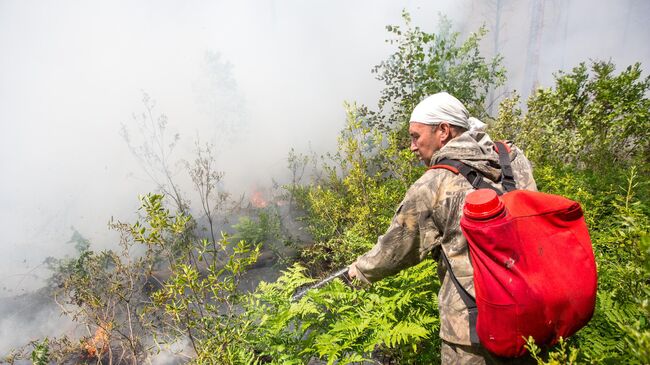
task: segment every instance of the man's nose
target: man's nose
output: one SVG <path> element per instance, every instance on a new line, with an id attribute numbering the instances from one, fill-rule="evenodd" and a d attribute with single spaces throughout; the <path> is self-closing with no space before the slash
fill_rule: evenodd
<path id="1" fill-rule="evenodd" d="M 410 148 L 411 151 L 414 152 L 417 150 L 417 147 L 414 141 L 411 141 Z"/>

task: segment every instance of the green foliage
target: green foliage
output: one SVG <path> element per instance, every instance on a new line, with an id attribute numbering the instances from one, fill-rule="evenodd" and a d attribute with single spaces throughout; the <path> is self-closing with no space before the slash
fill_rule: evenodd
<path id="1" fill-rule="evenodd" d="M 248 216 L 241 217 L 238 223 L 233 226 L 236 232 L 235 238 L 254 243 L 263 243 L 277 240 L 281 237 L 280 222 L 280 218 L 277 212 L 270 210 L 263 210 L 259 212 L 257 219 L 253 219 Z"/>
<path id="2" fill-rule="evenodd" d="M 141 197 L 142 209 L 145 213 L 145 223 L 136 222 L 132 225 L 112 221 L 109 226 L 120 234 L 120 251 L 107 250 L 99 251 L 83 250 L 77 258 L 67 260 L 55 276 L 60 280 L 55 295 L 55 299 L 63 298 L 62 309 L 76 320 L 86 325 L 94 333 L 103 333 L 105 338 L 100 345 L 90 338 L 83 340 L 76 348 L 60 347 L 63 352 L 79 351 L 89 358 L 96 358 L 99 362 L 105 356 L 112 358 L 113 347 L 122 353 L 122 359 L 135 364 L 147 356 L 146 334 L 152 321 L 143 310 L 149 301 L 146 290 L 157 261 L 161 259 L 161 253 L 175 251 L 169 248 L 176 245 L 180 236 L 186 235 L 185 226 L 189 218 L 183 215 L 173 216 L 164 208 L 161 194 Z M 145 255 L 134 255 L 135 243 L 145 244 L 147 248 Z"/>
<path id="3" fill-rule="evenodd" d="M 110 227 L 120 232 L 120 251 L 105 250 L 99 252 L 84 250 L 76 259 L 68 259 L 57 277 L 62 278 L 55 296 L 64 298 L 63 309 L 76 320 L 96 330 L 94 338 L 86 338 L 75 346 L 57 346 L 56 358 L 63 359 L 76 352 L 99 363 L 117 361 L 141 364 L 151 353 L 152 339 L 160 346 L 188 337 L 196 354 L 195 362 L 201 364 L 232 364 L 255 358 L 245 345 L 251 323 L 240 310 L 244 297 L 238 288 L 242 274 L 257 260 L 259 248 L 242 241 L 232 245 L 224 235 L 217 243 L 207 239 L 198 240 L 188 230 L 193 217 L 183 213 L 173 214 L 165 207 L 163 195 L 149 194 L 141 198 L 142 219 L 132 224 L 111 221 Z M 159 276 L 166 271 L 170 278 Z M 102 334 L 101 341 L 97 341 L 97 333 Z"/>
<path id="4" fill-rule="evenodd" d="M 548 356 L 548 361 L 545 361 L 542 351 L 535 343 L 533 338 L 529 337 L 526 342 L 526 347 L 530 352 L 533 359 L 536 360 L 538 365 L 573 365 L 578 363 L 577 361 L 578 353 L 575 347 L 568 347 L 567 349 L 568 343 L 561 336 L 559 340 L 555 351 L 551 352 Z"/>
<path id="5" fill-rule="evenodd" d="M 642 171 L 647 172 L 647 165 L 650 160 L 650 100 L 647 96 L 650 89 L 650 77 L 644 78 L 639 64 L 631 65 L 619 74 L 614 74 L 615 66 L 610 62 L 592 62 L 589 72 L 585 63 L 581 64 L 568 73 L 560 72 L 556 75 L 556 84 L 554 88 L 540 89 L 527 100 L 528 112 L 524 115 L 518 106 L 518 96 L 508 99 L 502 103 L 499 118 L 491 130 L 499 138 L 514 139 L 527 153 L 530 159 L 537 162 L 560 166 L 566 163 L 577 168 L 602 172 L 614 166 L 644 165 Z"/>
<path id="6" fill-rule="evenodd" d="M 163 315 L 166 330 L 164 334 L 172 340 L 185 336 L 189 338 L 197 356 L 195 360 L 196 364 L 232 364 L 250 356 L 250 352 L 246 352 L 242 345 L 246 343 L 247 335 L 253 325 L 238 308 L 243 303 L 243 297 L 238 289 L 239 282 L 246 269 L 258 259 L 259 246 L 253 247 L 244 241 L 240 241 L 232 247 L 225 234 L 217 245 L 220 252 L 228 253 L 228 259 L 222 267 L 219 262 L 213 260 L 204 268 L 200 270 L 191 265 L 181 264 L 174 268 L 174 273 L 161 289 L 152 295 L 153 309 L 164 308 Z M 208 241 L 204 239 L 203 246 L 198 252 L 198 258 L 201 263 L 205 258 L 219 255 Z"/>
<path id="7" fill-rule="evenodd" d="M 648 322 L 648 301 L 650 297 L 650 286 L 648 281 L 650 274 L 647 263 L 650 259 L 647 242 L 650 229 L 650 220 L 644 206 L 648 201 L 639 200 L 633 195 L 638 186 L 636 169 L 629 171 L 627 183 L 624 188 L 614 193 L 611 199 L 612 212 L 597 218 L 599 225 L 592 229 L 592 238 L 598 266 L 599 280 L 599 291 L 596 307 L 596 312 L 589 326 L 579 333 L 575 340 L 579 347 L 582 357 L 589 361 L 607 362 L 648 363 L 648 352 L 641 349 L 647 348 L 650 326 Z"/>
<path id="8" fill-rule="evenodd" d="M 378 130 L 364 125 L 355 105 L 346 105 L 347 117 L 347 125 L 338 138 L 338 151 L 323 162 L 324 176 L 317 180 L 315 185 L 304 187 L 296 197 L 299 204 L 307 213 L 305 221 L 316 242 L 313 247 L 304 252 L 304 259 L 312 269 L 317 268 L 316 272 L 328 272 L 350 263 L 351 259 L 367 250 L 389 224 L 395 208 L 405 193 L 408 187 L 424 170 L 415 166 L 412 155 L 398 147 L 399 141 L 397 133 L 383 134 Z"/>
<path id="9" fill-rule="evenodd" d="M 50 354 L 49 347 L 48 338 L 46 338 L 42 341 L 37 341 L 33 343 L 34 348 L 30 356 L 33 365 L 45 365 L 49 364 L 50 358 Z"/>
<path id="10" fill-rule="evenodd" d="M 67 243 L 74 243 L 75 250 L 79 253 L 85 252 L 85 251 L 89 250 L 90 246 L 90 241 L 86 238 L 77 230 L 73 227 L 71 227 L 73 231 L 73 234 L 70 239 Z"/>
<path id="11" fill-rule="evenodd" d="M 439 327 L 435 295 L 438 288 L 431 279 L 436 267 L 429 260 L 396 276 L 365 289 L 351 288 L 338 279 L 321 289 L 308 292 L 299 302 L 291 302 L 290 298 L 296 289 L 315 280 L 304 276 L 305 269 L 298 265 L 291 268 L 275 283 L 261 283 L 247 309 L 256 314 L 259 322 L 255 334 L 259 341 L 261 354 L 271 359 L 277 364 L 294 363 L 304 363 L 313 357 L 325 360 L 329 363 L 346 364 L 372 358 L 376 349 L 381 349 L 382 356 L 403 363 L 410 363 L 417 359 L 430 361 L 437 358 L 439 342 L 435 340 Z"/>
<path id="12" fill-rule="evenodd" d="M 162 207 L 162 197 L 158 195 L 150 195 L 141 198 L 143 210 L 151 216 L 158 212 L 157 220 L 151 219 L 146 226 L 139 223 L 132 225 L 111 221 L 109 226 L 120 234 L 119 251 L 108 250 L 98 251 L 90 250 L 90 243 L 76 231 L 70 241 L 76 244 L 78 256 L 73 258 L 49 259 L 48 263 L 54 272 L 50 280 L 50 287 L 63 312 L 87 327 L 90 335 L 75 345 L 68 344 L 64 339 L 54 341 L 55 346 L 52 356 L 58 359 L 64 359 L 74 353 L 81 353 L 89 359 L 95 359 L 99 362 L 105 357 L 112 358 L 112 349 L 122 353 L 121 358 L 125 361 L 135 363 L 146 357 L 147 347 L 144 335 L 149 320 L 140 313 L 148 300 L 145 290 L 155 264 L 159 257 L 152 248 L 155 236 L 160 241 L 171 238 L 171 233 L 166 231 L 159 218 L 164 212 L 170 220 L 169 212 Z M 145 255 L 133 255 L 135 242 L 146 243 L 149 249 Z M 186 221 L 180 215 L 174 224 L 174 231 L 177 235 L 184 231 L 183 225 Z M 95 342 L 93 333 L 103 333 L 101 344 Z"/>
<path id="13" fill-rule="evenodd" d="M 137 222 L 129 227 L 128 231 L 135 241 L 147 245 L 149 257 L 163 257 L 169 264 L 171 275 L 162 288 L 151 295 L 151 303 L 141 313 L 158 319 L 151 323 L 157 340 L 172 342 L 186 336 L 190 341 L 197 355 L 195 362 L 200 364 L 233 363 L 245 354 L 238 350 L 235 345 L 241 344 L 250 324 L 238 310 L 242 297 L 238 287 L 241 276 L 252 263 L 256 262 L 259 252 L 259 246 L 254 247 L 242 240 L 232 246 L 225 235 L 217 242 L 204 239 L 197 242 L 188 238 L 186 226 L 192 218 L 182 213 L 174 216 L 164 207 L 162 195 L 150 195 L 142 199 L 145 223 Z M 226 255 L 225 263 L 218 258 Z"/>
<path id="14" fill-rule="evenodd" d="M 154 257 L 159 259 L 164 258 L 172 265 L 178 261 L 182 261 L 187 255 L 191 255 L 191 246 L 192 242 L 189 238 L 188 224 L 191 220 L 191 216 L 183 213 L 173 216 L 170 211 L 163 204 L 164 195 L 156 194 L 150 194 L 140 198 L 141 204 L 140 210 L 145 213 L 145 225 L 138 221 L 131 226 L 121 225 L 135 242 L 146 245 L 149 251 Z"/>
<path id="15" fill-rule="evenodd" d="M 74 258 L 69 257 L 67 256 L 63 258 L 47 257 L 44 261 L 44 263 L 53 274 L 47 279 L 47 285 L 50 289 L 54 290 L 64 282 L 69 275 L 79 269 L 78 264 L 78 258 L 82 256 L 87 255 L 90 251 L 90 241 L 87 239 L 72 226 L 73 233 L 70 239 L 67 243 L 74 243 L 76 254 Z"/>
<path id="16" fill-rule="evenodd" d="M 473 33 L 462 43 L 458 44 L 459 33 L 451 31 L 451 22 L 443 17 L 439 21 L 439 33 L 427 33 L 416 26 L 412 27 L 410 16 L 405 10 L 402 15 L 405 25 L 401 26 L 390 25 L 385 28 L 394 37 L 386 41 L 390 44 L 396 46 L 397 50 L 373 69 L 378 79 L 387 85 L 381 92 L 379 103 L 380 110 L 389 110 L 387 114 L 373 113 L 368 114 L 371 124 L 394 128 L 403 126 L 408 121 L 408 117 L 416 104 L 426 96 L 445 90 L 463 101 L 473 115 L 480 117 L 487 116 L 485 105 L 487 95 L 490 90 L 503 84 L 505 80 L 505 71 L 501 64 L 500 55 L 488 61 L 480 54 L 479 43 L 487 32 L 484 27 Z"/>
<path id="17" fill-rule="evenodd" d="M 282 261 L 286 260 L 282 251 L 282 245 L 289 244 L 289 241 L 285 240 L 280 213 L 274 206 L 258 209 L 256 217 L 246 216 L 240 217 L 239 222 L 233 226 L 236 233 L 233 238 L 237 240 L 242 240 L 257 245 L 261 246 L 272 251 Z"/>

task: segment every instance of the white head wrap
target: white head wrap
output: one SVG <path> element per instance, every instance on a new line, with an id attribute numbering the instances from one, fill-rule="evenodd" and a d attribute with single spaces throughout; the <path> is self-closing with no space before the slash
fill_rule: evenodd
<path id="1" fill-rule="evenodd" d="M 410 122 L 416 122 L 431 125 L 435 125 L 444 122 L 472 131 L 484 131 L 487 125 L 476 118 L 469 116 L 469 113 L 463 104 L 455 97 L 445 92 L 440 92 L 427 97 L 421 101 L 414 109 L 411 115 Z"/>

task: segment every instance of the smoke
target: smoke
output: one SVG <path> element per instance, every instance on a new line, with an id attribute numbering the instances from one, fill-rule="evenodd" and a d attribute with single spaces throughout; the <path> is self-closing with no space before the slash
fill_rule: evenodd
<path id="1" fill-rule="evenodd" d="M 595 60 L 613 61 L 619 71 L 636 62 L 647 65 L 650 60 L 649 33 L 646 25 L 650 19 L 650 2 L 639 0 L 630 0 L 614 2 L 608 1 L 571 0 L 565 1 L 545 0 L 514 1 L 510 0 L 492 0 L 484 2 L 474 2 L 475 6 L 469 7 L 466 19 L 470 20 L 461 24 L 464 33 L 475 29 L 484 24 L 490 32 L 483 43 L 483 55 L 492 56 L 497 52 L 504 57 L 503 63 L 507 70 L 508 84 L 496 94 L 497 98 L 515 90 L 525 99 L 535 87 L 550 87 L 554 82 L 553 74 L 560 70 L 569 71 L 580 63 Z"/>
<path id="2" fill-rule="evenodd" d="M 495 100 L 514 89 L 526 96 L 534 84 L 550 86 L 553 72 L 589 59 L 610 59 L 621 68 L 633 62 L 650 60 L 647 25 L 649 2 L 636 0 L 614 2 L 530 0 L 454 1 L 282 1 L 269 0 L 232 2 L 128 1 L 97 2 L 89 1 L 0 1 L 0 172 L 0 248 L 0 296 L 11 297 L 37 289 L 48 274 L 41 263 L 47 256 L 61 257 L 74 254 L 74 246 L 68 242 L 75 229 L 91 241 L 93 249 L 114 247 L 118 237 L 106 227 L 111 216 L 132 222 L 138 205 L 137 196 L 153 190 L 156 185 L 134 157 L 119 132 L 124 124 L 136 144 L 143 142 L 133 118 L 147 111 L 142 101 L 144 92 L 152 98 L 155 117 L 166 116 L 168 142 L 178 133 L 179 139 L 168 159 L 174 177 L 188 193 L 193 190 L 181 161 L 194 159 L 197 141 L 212 144 L 219 170 L 224 171 L 223 189 L 236 194 L 250 194 L 253 187 L 284 179 L 288 173 L 286 159 L 289 148 L 320 153 L 333 150 L 344 120 L 343 101 L 356 101 L 374 106 L 382 85 L 374 79 L 369 69 L 395 50 L 384 42 L 387 24 L 401 24 L 402 7 L 411 12 L 414 24 L 435 32 L 439 13 L 447 15 L 464 36 L 484 24 L 490 31 L 482 45 L 485 55 L 502 54 L 510 83 L 495 93 Z M 0 344 L 14 344 L 16 322 L 4 321 L 0 324 Z M 531 23 L 539 22 L 536 65 L 529 65 Z M 23 323 L 23 340 L 45 324 L 39 320 L 27 326 Z"/>
<path id="3" fill-rule="evenodd" d="M 0 356 L 6 355 L 13 349 L 17 349 L 26 345 L 31 341 L 40 340 L 46 336 L 73 336 L 79 332 L 79 328 L 73 323 L 71 318 L 61 315 L 60 309 L 48 295 L 46 291 L 38 291 L 33 293 L 25 294 L 9 298 L 0 298 L 0 333 Z"/>
<path id="4" fill-rule="evenodd" d="M 182 339 L 167 345 L 157 354 L 153 355 L 151 361 L 152 365 L 168 365 L 181 364 L 186 363 L 187 358 L 191 358 L 192 352 L 189 339 Z"/>

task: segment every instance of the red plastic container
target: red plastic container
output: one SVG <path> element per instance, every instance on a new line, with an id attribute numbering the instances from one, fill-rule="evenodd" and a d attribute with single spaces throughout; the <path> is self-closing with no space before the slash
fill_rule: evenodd
<path id="1" fill-rule="evenodd" d="M 597 284 L 597 275 L 592 245 L 582 211 L 578 203 L 560 196 L 521 190 L 510 192 L 500 197 L 492 190 L 480 189 L 469 194 L 466 199 L 461 227 L 468 241 L 473 268 L 478 314 L 476 330 L 482 345 L 497 356 L 516 357 L 526 354 L 525 338 L 532 336 L 537 344 L 555 344 L 560 336 L 566 339 L 588 323 L 594 312 Z"/>

